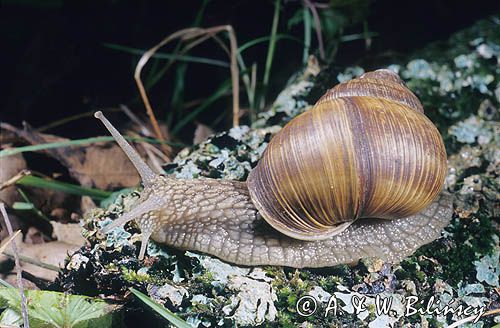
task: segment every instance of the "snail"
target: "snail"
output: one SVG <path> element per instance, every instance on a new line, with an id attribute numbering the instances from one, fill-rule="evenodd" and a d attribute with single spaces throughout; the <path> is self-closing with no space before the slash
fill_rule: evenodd
<path id="1" fill-rule="evenodd" d="M 420 101 L 404 84 L 397 74 L 387 70 L 377 70 L 331 88 L 312 108 L 293 119 L 272 138 L 257 165 L 250 173 L 246 182 L 205 178 L 187 180 L 154 173 L 100 111 L 95 113 L 131 160 L 140 174 L 144 187 L 135 206 L 101 230 L 105 233 L 134 219 L 141 230 L 140 260 L 144 257 L 149 239 L 180 249 L 210 254 L 230 263 L 249 266 L 272 265 L 295 267 L 325 267 L 343 263 L 353 264 L 365 257 L 377 257 L 393 263 L 399 262 L 421 246 L 438 238 L 452 216 L 452 197 L 442 190 L 447 169 L 445 148 L 438 130 L 424 114 Z"/>

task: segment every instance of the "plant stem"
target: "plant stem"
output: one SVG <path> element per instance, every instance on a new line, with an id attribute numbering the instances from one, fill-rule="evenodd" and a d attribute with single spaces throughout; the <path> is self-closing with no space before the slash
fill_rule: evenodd
<path id="1" fill-rule="evenodd" d="M 280 4 L 281 4 L 280 0 L 275 0 L 275 9 L 274 14 L 271 31 L 271 36 L 269 42 L 268 51 L 266 60 L 264 76 L 263 81 L 263 94 L 261 99 L 260 108 L 262 109 L 265 104 L 265 95 L 269 82 L 271 68 L 273 60 L 276 41 L 276 36 L 279 19 L 280 9 Z"/>
<path id="2" fill-rule="evenodd" d="M 310 14 L 308 9 L 305 5 L 303 9 L 304 27 L 304 38 L 303 59 L 303 65 L 307 64 L 309 53 L 311 41 L 311 19 Z"/>
<path id="3" fill-rule="evenodd" d="M 11 247 L 13 252 L 15 263 L 17 279 L 17 284 L 20 292 L 21 298 L 21 309 L 24 325 L 25 328 L 29 328 L 29 322 L 27 308 L 27 304 L 26 297 L 24 293 L 24 287 L 22 281 L 22 271 L 19 256 L 16 245 L 15 240 L 11 240 Z M 13 237 L 14 233 L 12 227 L 5 208 L 4 203 L 0 203 L 0 212 L 1 212 L 5 222 L 9 235 Z"/>

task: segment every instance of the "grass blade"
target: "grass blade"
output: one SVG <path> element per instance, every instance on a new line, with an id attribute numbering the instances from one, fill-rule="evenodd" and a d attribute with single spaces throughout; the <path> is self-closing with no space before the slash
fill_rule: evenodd
<path id="1" fill-rule="evenodd" d="M 21 262 L 26 263 L 32 264 L 39 267 L 56 272 L 60 272 L 61 268 L 57 266 L 47 263 L 41 261 L 35 258 L 33 258 L 19 254 L 19 258 Z M 14 259 L 14 255 L 11 251 L 5 250 L 4 249 L 3 255 L 4 255 L 12 259 Z"/>
<path id="2" fill-rule="evenodd" d="M 375 32 L 367 32 L 365 33 L 361 33 L 345 35 L 341 36 L 340 39 L 341 42 L 346 42 L 364 39 L 378 36 L 379 34 Z"/>
<path id="3" fill-rule="evenodd" d="M 270 37 L 267 56 L 266 61 L 264 73 L 263 84 L 263 93 L 261 99 L 260 107 L 263 108 L 265 104 L 265 96 L 267 89 L 269 81 L 271 68 L 274 56 L 274 52 L 276 43 L 276 37 L 280 11 L 281 0 L 275 0 L 275 8 Z"/>
<path id="4" fill-rule="evenodd" d="M 227 80 L 221 84 L 218 89 L 199 106 L 188 114 L 181 120 L 177 124 L 172 130 L 172 134 L 176 134 L 187 124 L 192 121 L 194 117 L 207 108 L 218 99 L 227 93 L 231 86 L 231 80 Z"/>
<path id="5" fill-rule="evenodd" d="M 21 311 L 24 325 L 22 327 L 29 328 L 30 326 L 28 314 L 27 299 L 24 290 L 23 282 L 22 277 L 22 270 L 21 266 L 17 247 L 16 242 L 13 237 L 11 241 L 11 248 L 14 255 L 15 266 L 17 287 L 21 296 Z M 9 235 L 10 236 L 15 237 L 14 232 L 12 228 L 11 222 L 8 216 L 4 203 L 0 201 L 0 211 L 3 217 L 3 219 Z"/>
<path id="6" fill-rule="evenodd" d="M 249 75 L 249 71 L 246 66 L 242 56 L 242 53 L 246 50 L 260 43 L 263 43 L 270 40 L 271 36 L 264 36 L 252 40 L 244 44 L 240 47 L 238 49 L 237 59 L 240 66 L 241 75 L 246 91 L 248 99 L 251 119 L 253 122 L 255 119 L 255 88 Z M 283 39 L 286 39 L 298 42 L 298 43 L 302 44 L 302 41 L 298 39 L 285 34 L 276 34 L 276 41 Z"/>
<path id="7" fill-rule="evenodd" d="M 310 49 L 311 41 L 311 28 L 312 30 L 311 17 L 308 9 L 305 5 L 303 9 L 304 31 L 304 38 L 303 59 L 303 65 L 307 64 Z"/>
<path id="8" fill-rule="evenodd" d="M 15 210 L 24 211 L 30 210 L 30 211 L 34 209 L 34 205 L 32 203 L 24 202 L 15 202 L 12 204 L 12 208 Z"/>
<path id="9" fill-rule="evenodd" d="M 98 200 L 102 200 L 108 197 L 112 194 L 111 192 L 90 188 L 86 188 L 75 185 L 54 180 L 48 179 L 32 176 L 25 176 L 16 182 L 17 185 L 21 185 L 42 188 L 60 191 L 65 193 L 83 196 L 88 196 L 94 199 Z"/>
<path id="10" fill-rule="evenodd" d="M 2 279 L 0 279 L 0 285 L 1 285 L 7 288 L 14 288 L 14 286 L 13 286 L 4 280 Z"/>
<path id="11" fill-rule="evenodd" d="M 206 64 L 220 67 L 229 68 L 230 64 L 224 61 L 202 57 L 193 56 L 185 55 L 178 55 L 167 53 L 157 52 L 151 57 L 162 59 L 172 59 L 178 61 L 182 61 L 186 62 Z M 147 51 L 141 49 L 129 47 L 117 44 L 109 43 L 103 43 L 104 46 L 111 49 L 120 51 L 141 56 Z"/>
<path id="12" fill-rule="evenodd" d="M 174 314 L 174 313 L 157 303 L 148 296 L 133 288 L 129 288 L 131 292 L 144 303 L 157 313 L 167 320 L 172 324 L 179 328 L 192 328 L 189 324 Z"/>
<path id="13" fill-rule="evenodd" d="M 93 117 L 95 110 L 90 110 L 92 111 L 88 111 L 74 115 L 68 116 L 53 122 L 47 124 L 42 126 L 35 129 L 38 132 L 43 132 L 54 128 L 80 119 Z M 117 109 L 111 108 L 113 109 L 107 109 L 102 111 L 111 112 L 115 112 L 120 110 L 121 109 Z"/>
<path id="14" fill-rule="evenodd" d="M 25 193 L 20 188 L 16 188 L 18 192 L 24 200 L 26 202 L 15 202 L 12 206 L 13 209 L 20 210 L 29 210 L 33 212 L 36 215 L 47 222 L 50 222 L 50 219 L 46 216 L 44 215 L 42 211 L 37 208 L 36 207 L 29 199 Z"/>
<path id="15" fill-rule="evenodd" d="M 95 143 L 104 142 L 114 141 L 114 138 L 110 136 L 104 136 L 102 137 L 93 137 L 89 138 L 50 143 L 26 146 L 6 149 L 0 151 L 0 157 L 4 157 L 13 155 L 18 153 L 38 151 L 43 150 L 55 148 L 74 146 L 81 146 Z M 126 137 L 124 138 L 130 141 L 135 141 L 153 143 L 165 143 L 174 146 L 185 146 L 184 144 L 166 141 L 162 142 L 156 139 L 148 138 L 144 138 Z"/>
<path id="16" fill-rule="evenodd" d="M 76 140 L 72 140 L 61 142 L 48 143 L 35 145 L 5 149 L 0 151 L 0 157 L 4 157 L 24 152 L 36 151 L 55 148 L 73 146 L 77 146 L 90 144 L 100 142 L 114 140 L 110 137 L 94 137 L 92 138 L 80 139 Z"/>
<path id="17" fill-rule="evenodd" d="M 260 43 L 263 43 L 270 40 L 272 36 L 264 36 L 262 37 L 256 38 L 252 40 L 245 43 L 238 48 L 239 54 L 241 54 L 245 51 L 254 46 Z M 303 44 L 303 41 L 299 39 L 286 34 L 277 34 L 275 35 L 275 39 L 276 41 L 283 40 L 289 40 L 294 41 L 300 44 Z"/>

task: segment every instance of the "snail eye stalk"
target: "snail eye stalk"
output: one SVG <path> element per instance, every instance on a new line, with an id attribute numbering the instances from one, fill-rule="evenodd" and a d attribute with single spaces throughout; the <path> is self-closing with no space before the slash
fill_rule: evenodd
<path id="1" fill-rule="evenodd" d="M 102 122 L 108 130 L 120 147 L 125 153 L 135 167 L 141 177 L 142 181 L 145 186 L 151 185 L 156 175 L 149 166 L 145 163 L 137 152 L 125 139 L 119 132 L 107 119 L 101 111 L 98 111 L 93 115 Z"/>

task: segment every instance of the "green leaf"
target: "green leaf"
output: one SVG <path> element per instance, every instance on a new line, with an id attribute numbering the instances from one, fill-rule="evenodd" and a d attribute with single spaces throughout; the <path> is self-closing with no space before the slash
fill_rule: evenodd
<path id="1" fill-rule="evenodd" d="M 110 327 L 112 323 L 113 319 L 112 313 L 117 311 L 120 307 L 115 305 L 111 305 L 101 300 L 84 296 L 73 295 L 49 291 L 27 290 L 26 295 L 29 301 L 28 306 L 28 315 L 31 327 L 35 328 L 40 327 L 88 328 L 101 327 Z M 14 288 L 0 288 L 0 300 L 6 302 L 4 305 L 7 309 L 0 318 L 0 325 L 5 324 L 17 325 L 19 321 L 21 311 L 21 299 L 19 291 Z"/>
<path id="2" fill-rule="evenodd" d="M 191 328 L 191 326 L 172 312 L 159 304 L 146 295 L 137 290 L 133 288 L 130 288 L 130 291 L 143 302 L 160 315 L 166 319 L 172 324 L 179 328 Z"/>
<path id="3" fill-rule="evenodd" d="M 193 110 L 177 123 L 177 124 L 172 130 L 172 134 L 177 134 L 184 126 L 190 122 L 201 112 L 205 110 L 213 103 L 220 98 L 230 89 L 231 85 L 231 80 L 229 79 L 222 83 L 214 93 L 209 97 L 199 106 Z"/>
<path id="4" fill-rule="evenodd" d="M 4 325 L 7 327 L 19 327 L 23 324 L 23 320 L 21 315 L 15 311 L 11 309 L 6 309 L 0 316 L 0 325 Z"/>
<path id="5" fill-rule="evenodd" d="M 287 24 L 287 30 L 291 30 L 293 26 L 294 26 L 301 23 L 304 19 L 303 10 L 301 7 L 300 9 L 296 10 L 294 14 L 288 19 Z M 307 8 L 304 9 L 307 10 Z"/>

